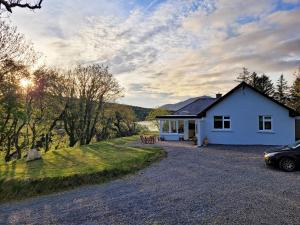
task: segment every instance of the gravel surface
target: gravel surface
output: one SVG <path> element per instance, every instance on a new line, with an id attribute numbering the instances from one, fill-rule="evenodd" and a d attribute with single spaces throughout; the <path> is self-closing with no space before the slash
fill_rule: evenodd
<path id="1" fill-rule="evenodd" d="M 12 203 L 0 205 L 0 224 L 136 224 L 250 224 L 278 224 L 282 225 L 300 224 L 300 172 L 286 173 L 275 169 L 267 168 L 264 164 L 262 155 L 266 147 L 248 146 L 213 146 L 202 148 L 189 147 L 171 143 L 163 145 L 168 152 L 168 157 L 135 174 L 105 184 L 81 187 L 73 190 Z"/>

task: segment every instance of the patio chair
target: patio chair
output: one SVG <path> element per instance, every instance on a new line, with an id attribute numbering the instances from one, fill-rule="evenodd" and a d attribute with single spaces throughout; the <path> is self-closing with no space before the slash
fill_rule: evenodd
<path id="1" fill-rule="evenodd" d="M 142 143 L 142 144 L 146 144 L 145 137 L 142 135 L 141 134 L 140 139 Z"/>

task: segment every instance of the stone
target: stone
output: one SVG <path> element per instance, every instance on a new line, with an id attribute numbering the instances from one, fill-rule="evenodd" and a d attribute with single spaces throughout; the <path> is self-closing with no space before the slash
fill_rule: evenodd
<path id="1" fill-rule="evenodd" d="M 38 149 L 30 149 L 27 154 L 26 161 L 26 162 L 35 160 L 40 159 L 42 158 L 41 153 L 36 150 Z"/>

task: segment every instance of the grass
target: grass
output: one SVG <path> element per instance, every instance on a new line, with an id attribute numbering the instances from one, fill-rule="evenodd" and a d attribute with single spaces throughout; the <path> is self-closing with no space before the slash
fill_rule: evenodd
<path id="1" fill-rule="evenodd" d="M 84 184 L 90 184 L 101 183 L 114 178 L 130 173 L 134 172 L 148 165 L 152 162 L 162 157 L 164 153 L 160 148 L 148 147 L 131 147 L 127 144 L 132 141 L 137 140 L 138 136 L 119 138 L 109 141 L 104 141 L 84 146 L 72 148 L 66 148 L 50 151 L 43 155 L 42 160 L 27 162 L 23 159 L 7 163 L 0 161 L 0 202 L 24 198 L 71 188 Z"/>

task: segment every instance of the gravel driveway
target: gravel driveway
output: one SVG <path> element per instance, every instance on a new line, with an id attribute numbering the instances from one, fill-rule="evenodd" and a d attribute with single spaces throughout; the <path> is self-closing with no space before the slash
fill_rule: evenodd
<path id="1" fill-rule="evenodd" d="M 254 146 L 243 147 L 239 146 L 212 146 L 204 148 L 187 147 L 169 143 L 164 145 L 168 153 L 168 157 L 135 174 L 105 184 L 81 187 L 73 190 L 35 198 L 20 202 L 0 205 L 0 224 L 136 224 L 224 224 L 300 224 L 300 172 L 287 173 L 274 169 L 266 168 L 262 159 L 262 153 L 266 148 Z"/>

